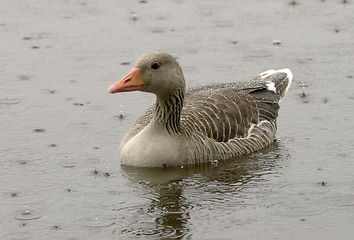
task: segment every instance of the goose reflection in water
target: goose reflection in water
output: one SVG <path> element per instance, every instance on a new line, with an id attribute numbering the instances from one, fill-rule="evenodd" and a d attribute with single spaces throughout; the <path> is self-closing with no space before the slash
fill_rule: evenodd
<path id="1" fill-rule="evenodd" d="M 135 192 L 147 200 L 147 204 L 131 207 L 127 207 L 129 216 L 125 216 L 124 210 L 118 215 L 124 219 L 117 231 L 131 237 L 135 236 L 166 238 L 174 238 L 189 237 L 191 228 L 200 221 L 212 223 L 214 209 L 225 209 L 217 212 L 225 212 L 226 207 L 237 216 L 237 210 L 247 205 L 251 196 L 247 196 L 247 189 L 255 187 L 258 189 L 268 183 L 267 175 L 277 174 L 283 163 L 288 157 L 287 151 L 282 147 L 281 142 L 275 142 L 267 148 L 251 156 L 246 156 L 230 161 L 224 161 L 217 163 L 202 164 L 194 166 L 159 168 L 141 168 L 122 166 L 122 172 L 131 182 Z M 208 215 L 202 219 L 198 216 L 201 210 Z"/>

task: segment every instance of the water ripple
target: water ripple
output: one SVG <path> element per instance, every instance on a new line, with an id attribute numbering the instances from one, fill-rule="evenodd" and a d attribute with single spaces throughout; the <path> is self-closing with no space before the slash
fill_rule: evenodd
<path id="1" fill-rule="evenodd" d="M 36 211 L 27 208 L 29 207 L 25 206 L 25 208 L 23 210 L 19 211 L 16 217 L 14 218 L 17 220 L 25 221 L 32 220 L 36 220 L 41 218 L 42 216 L 36 213 Z"/>
<path id="2" fill-rule="evenodd" d="M 36 238 L 38 237 L 33 237 L 35 236 L 31 233 L 27 232 L 15 232 L 17 233 L 12 233 L 5 235 L 4 235 L 2 239 L 17 240 L 27 240 Z"/>
<path id="3" fill-rule="evenodd" d="M 184 236 L 188 234 L 188 229 L 186 225 L 186 215 L 189 215 L 184 210 L 176 211 L 168 210 L 168 207 L 156 208 L 152 206 L 147 207 L 141 206 L 131 206 L 129 207 L 125 207 L 113 210 L 119 213 L 119 218 L 122 218 L 117 220 L 119 223 L 118 227 L 113 231 L 113 234 L 118 235 L 126 235 L 127 238 L 131 238 L 142 237 L 145 239 L 168 238 L 179 238 Z"/>
<path id="4" fill-rule="evenodd" d="M 9 97 L 5 98 L 0 98 L 0 105 L 14 105 L 19 104 L 22 100 L 19 98 L 14 98 Z"/>
<path id="5" fill-rule="evenodd" d="M 306 196 L 298 195 L 292 195 L 294 196 L 290 196 L 285 200 L 275 203 L 269 207 L 274 214 L 286 217 L 298 217 L 311 216 L 318 215 L 324 213 L 327 209 L 327 208 L 320 204 L 316 204 L 313 202 L 317 200 L 307 198 Z"/>
<path id="6" fill-rule="evenodd" d="M 324 200 L 324 203 L 328 205 L 328 206 L 335 207 L 345 208 L 348 207 L 354 207 L 354 188 L 350 186 L 351 187 L 344 187 L 340 189 L 338 189 L 334 191 L 330 191 L 327 195 Z"/>

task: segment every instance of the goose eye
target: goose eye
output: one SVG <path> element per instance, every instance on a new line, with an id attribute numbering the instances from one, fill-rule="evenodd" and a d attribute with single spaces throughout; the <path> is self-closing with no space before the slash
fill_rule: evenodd
<path id="1" fill-rule="evenodd" d="M 160 67 L 160 63 L 156 63 L 158 62 L 154 63 L 151 65 L 151 68 L 156 70 L 157 69 Z"/>

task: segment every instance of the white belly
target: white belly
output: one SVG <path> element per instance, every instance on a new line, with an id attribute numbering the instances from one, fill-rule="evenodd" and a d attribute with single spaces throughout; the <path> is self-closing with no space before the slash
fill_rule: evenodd
<path id="1" fill-rule="evenodd" d="M 158 130 L 149 124 L 147 127 L 146 127 L 139 133 L 121 146 L 120 156 L 120 160 L 122 164 L 126 165 L 142 167 L 159 167 L 177 165 L 183 165 L 183 155 L 180 150 L 181 144 L 181 138 L 177 135 L 170 135 L 165 129 Z"/>

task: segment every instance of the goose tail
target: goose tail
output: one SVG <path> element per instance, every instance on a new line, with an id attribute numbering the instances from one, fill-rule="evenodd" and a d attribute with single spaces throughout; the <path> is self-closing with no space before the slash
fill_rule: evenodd
<path id="1" fill-rule="evenodd" d="M 288 90 L 291 84 L 293 77 L 293 75 L 290 69 L 284 68 L 285 69 L 275 70 L 269 70 L 262 73 L 258 75 L 254 80 L 258 80 L 266 82 L 267 90 L 275 92 L 279 97 L 281 99 L 284 97 Z"/>

